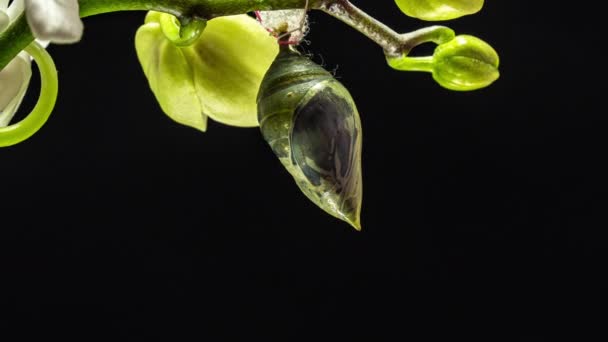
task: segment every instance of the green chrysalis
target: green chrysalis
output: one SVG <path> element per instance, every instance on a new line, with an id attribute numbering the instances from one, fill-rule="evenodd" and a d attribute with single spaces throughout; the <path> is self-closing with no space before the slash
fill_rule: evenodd
<path id="1" fill-rule="evenodd" d="M 290 46 L 284 45 L 265 75 L 258 94 L 258 118 L 262 134 L 284 166 L 294 178 L 303 193 L 318 206 L 330 214 L 349 223 L 358 230 L 360 229 L 360 213 L 362 197 L 361 152 L 362 141 L 361 124 L 357 109 L 351 96 L 346 88 L 324 69 L 296 51 Z"/>

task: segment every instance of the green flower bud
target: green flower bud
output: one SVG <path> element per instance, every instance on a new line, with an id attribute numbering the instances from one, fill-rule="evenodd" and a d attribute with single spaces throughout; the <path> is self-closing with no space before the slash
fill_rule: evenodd
<path id="1" fill-rule="evenodd" d="M 499 76 L 498 66 L 499 64 L 499 57 L 495 50 L 488 44 L 480 39 L 473 36 L 465 35 L 459 35 L 449 42 L 439 45 L 435 50 L 433 57 L 433 66 L 432 70 L 433 78 L 441 85 L 446 88 L 453 90 L 465 91 L 479 89 L 487 86 L 494 82 Z"/>
<path id="2" fill-rule="evenodd" d="M 406 52 L 398 56 L 386 55 L 387 62 L 392 68 L 402 71 L 422 71 L 432 73 L 434 79 L 442 86 L 451 90 L 466 91 L 474 90 L 488 86 L 499 77 L 498 67 L 499 63 L 499 58 L 495 50 L 489 45 L 480 39 L 470 35 L 460 35 L 448 41 L 437 46 L 433 56 L 415 57 L 409 57 Z"/>
<path id="3" fill-rule="evenodd" d="M 428 21 L 438 21 L 454 19 L 466 15 L 472 14 L 478 12 L 483 6 L 485 0 L 395 0 L 398 6 L 406 15 Z"/>

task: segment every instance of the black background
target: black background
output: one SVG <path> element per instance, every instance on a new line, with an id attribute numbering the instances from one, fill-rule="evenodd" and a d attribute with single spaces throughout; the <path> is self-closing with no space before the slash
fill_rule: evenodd
<path id="1" fill-rule="evenodd" d="M 364 131 L 364 197 L 361 233 L 324 213 L 305 198 L 262 139 L 258 129 L 239 129 L 211 122 L 206 134 L 177 124 L 162 114 L 135 57 L 134 35 L 145 13 L 119 13 L 87 18 L 84 38 L 80 44 L 49 47 L 60 72 L 60 95 L 53 116 L 40 132 L 20 145 L 0 150 L 0 173 L 3 177 L 0 195 L 0 282 L 11 289 L 3 291 L 1 328 L 23 327 L 23 331 L 68 331 L 82 326 L 92 335 L 118 329 L 113 335 L 152 336 L 163 330 L 176 337 L 187 332 L 198 338 L 219 334 L 218 340 L 276 335 L 287 341 L 310 335 L 315 340 L 361 336 L 377 340 L 439 341 L 438 335 L 489 341 L 543 341 L 556 333 L 589 331 L 604 320 L 592 311 L 603 307 L 599 298 L 605 284 L 606 172 L 607 120 L 599 92 L 604 88 L 599 25 L 589 7 L 565 8 L 552 2 L 489 0 L 480 14 L 445 23 L 461 34 L 473 34 L 489 42 L 501 54 L 501 78 L 488 89 L 463 94 L 442 89 L 426 74 L 396 72 L 386 65 L 381 49 L 354 30 L 322 13 L 312 13 L 311 44 L 303 47 L 318 62 L 334 70 L 358 103 Z M 355 3 L 396 30 L 406 32 L 429 24 L 405 17 L 390 0 L 386 4 L 359 1 Z M 23 110 L 31 109 L 38 91 L 35 81 Z M 583 317 L 581 330 L 571 322 Z"/>

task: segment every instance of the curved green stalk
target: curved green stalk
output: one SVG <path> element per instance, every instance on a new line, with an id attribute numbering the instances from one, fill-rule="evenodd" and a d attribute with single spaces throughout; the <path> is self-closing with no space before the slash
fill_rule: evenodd
<path id="1" fill-rule="evenodd" d="M 39 67 L 41 82 L 41 89 L 38 101 L 29 115 L 18 123 L 6 127 L 0 128 L 0 147 L 11 146 L 27 139 L 39 130 L 45 124 L 53 109 L 57 98 L 58 90 L 58 82 L 57 71 L 54 63 L 51 57 L 46 50 L 37 43 L 33 42 L 24 50 L 33 57 Z"/>
<path id="2" fill-rule="evenodd" d="M 417 57 L 409 57 L 405 56 L 400 58 L 387 58 L 387 61 L 390 66 L 395 69 L 400 70 L 415 71 L 432 72 L 434 65 L 434 60 L 433 56 Z"/>

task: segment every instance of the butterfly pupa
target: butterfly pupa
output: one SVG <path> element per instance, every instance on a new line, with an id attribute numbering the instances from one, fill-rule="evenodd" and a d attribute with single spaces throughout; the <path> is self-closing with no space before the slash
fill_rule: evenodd
<path id="1" fill-rule="evenodd" d="M 281 162 L 292 176 L 303 193 L 314 203 L 328 213 L 351 224 L 355 229 L 360 230 L 360 216 L 362 197 L 361 153 L 362 143 L 361 124 L 358 111 L 348 90 L 326 70 L 298 52 L 291 45 L 282 45 L 278 55 L 263 78 L 257 97 L 258 119 L 263 136 Z"/>

